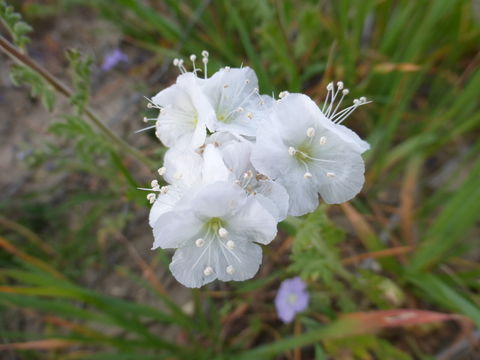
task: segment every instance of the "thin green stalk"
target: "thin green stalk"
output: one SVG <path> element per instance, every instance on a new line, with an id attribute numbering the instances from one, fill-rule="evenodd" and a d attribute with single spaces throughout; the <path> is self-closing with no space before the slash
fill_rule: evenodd
<path id="1" fill-rule="evenodd" d="M 60 94 L 68 98 L 73 97 L 73 91 L 58 79 L 28 56 L 24 54 L 0 34 L 0 49 L 17 62 L 28 67 L 36 72 Z M 92 108 L 88 106 L 85 110 L 85 114 L 101 133 L 111 140 L 118 149 L 124 152 L 149 168 L 154 168 L 153 162 L 146 157 L 139 151 L 132 147 L 103 124 Z"/>

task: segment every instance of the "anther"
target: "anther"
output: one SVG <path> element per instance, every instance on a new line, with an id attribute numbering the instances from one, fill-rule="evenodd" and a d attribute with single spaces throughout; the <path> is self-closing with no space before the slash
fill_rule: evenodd
<path id="1" fill-rule="evenodd" d="M 173 61 L 173 65 L 175 66 L 179 66 L 179 59 L 178 58 L 174 58 Z"/>
<path id="2" fill-rule="evenodd" d="M 158 174 L 161 176 L 165 175 L 167 170 L 166 171 L 166 167 L 160 167 L 158 170 Z"/>
<path id="3" fill-rule="evenodd" d="M 336 176 L 334 172 L 328 172 L 327 171 L 326 176 L 332 178 Z"/>
<path id="4" fill-rule="evenodd" d="M 226 272 L 231 275 L 235 272 L 235 271 L 234 267 L 230 265 L 228 267 L 227 265 Z"/>
<path id="5" fill-rule="evenodd" d="M 230 66 L 225 66 L 225 69 L 224 67 L 225 71 L 229 71 L 231 69 Z"/>
<path id="6" fill-rule="evenodd" d="M 253 119 L 253 113 L 249 112 L 245 115 L 250 119 Z"/>
<path id="7" fill-rule="evenodd" d="M 338 81 L 337 84 L 338 89 L 341 90 L 343 89 L 344 85 L 345 84 L 341 81 Z"/>
<path id="8" fill-rule="evenodd" d="M 195 241 L 195 245 L 198 247 L 202 247 L 205 243 L 205 240 L 201 238 L 200 238 Z"/>
<path id="9" fill-rule="evenodd" d="M 294 156 L 296 154 L 297 150 L 293 147 L 289 147 L 288 150 L 288 152 L 290 156 Z"/>
<path id="10" fill-rule="evenodd" d="M 151 103 L 147 103 L 147 108 L 152 108 L 155 106 Z"/>
<path id="11" fill-rule="evenodd" d="M 152 190 L 157 191 L 161 190 L 159 185 L 158 180 L 155 179 L 151 181 L 151 184 Z"/>
<path id="12" fill-rule="evenodd" d="M 207 70 L 208 58 L 209 54 L 208 51 L 204 50 L 203 50 L 201 54 L 202 54 L 202 61 L 204 65 L 204 70 L 203 68 L 204 74 L 204 78 L 207 79 Z"/>
<path id="13" fill-rule="evenodd" d="M 320 145 L 325 145 L 327 141 L 327 138 L 325 136 L 321 136 L 319 140 Z"/>
<path id="14" fill-rule="evenodd" d="M 234 241 L 230 240 L 228 240 L 226 244 L 226 247 L 231 250 L 236 247 L 235 246 L 235 245 Z"/>
<path id="15" fill-rule="evenodd" d="M 243 175 L 244 180 L 245 179 L 249 179 L 253 177 L 253 171 L 251 170 L 246 171 Z"/>
<path id="16" fill-rule="evenodd" d="M 304 177 L 306 179 L 310 179 L 314 176 L 309 172 L 305 172 Z"/>
<path id="17" fill-rule="evenodd" d="M 143 122 L 147 123 L 148 122 L 148 118 L 146 117 L 144 117 L 143 120 Z"/>
<path id="18" fill-rule="evenodd" d="M 331 82 L 327 85 L 326 89 L 329 91 L 333 90 L 334 85 L 333 82 Z"/>
<path id="19" fill-rule="evenodd" d="M 349 89 L 344 89 L 342 92 L 343 95 L 348 95 L 349 93 Z"/>
<path id="20" fill-rule="evenodd" d="M 167 187 L 169 186 L 162 186 L 160 189 L 160 194 L 165 194 L 167 193 L 169 188 Z"/>
<path id="21" fill-rule="evenodd" d="M 152 193 L 150 193 L 146 196 L 148 197 L 146 197 L 150 204 L 153 204 L 155 202 L 156 198 L 156 194 Z"/>
<path id="22" fill-rule="evenodd" d="M 279 93 L 279 98 L 281 99 L 288 95 L 288 92 L 287 91 L 283 91 Z"/>
<path id="23" fill-rule="evenodd" d="M 359 99 L 361 103 L 365 103 L 367 101 L 366 97 L 360 97 L 360 99 Z"/>
<path id="24" fill-rule="evenodd" d="M 213 274 L 213 268 L 209 266 L 205 267 L 205 268 L 203 272 L 205 276 L 209 276 Z"/>
<path id="25" fill-rule="evenodd" d="M 311 127 L 307 129 L 306 133 L 307 137 L 312 138 L 315 136 L 315 129 Z"/>
<path id="26" fill-rule="evenodd" d="M 218 234 L 220 238 L 226 238 L 227 234 L 228 236 L 228 232 L 225 228 L 221 227 L 220 229 L 219 227 Z"/>
<path id="27" fill-rule="evenodd" d="M 359 105 L 360 104 L 360 100 L 358 99 L 354 99 L 353 102 L 354 105 Z"/>
<path id="28" fill-rule="evenodd" d="M 193 63 L 196 59 L 196 55 L 192 54 L 191 56 L 190 54 L 190 59 Z"/>

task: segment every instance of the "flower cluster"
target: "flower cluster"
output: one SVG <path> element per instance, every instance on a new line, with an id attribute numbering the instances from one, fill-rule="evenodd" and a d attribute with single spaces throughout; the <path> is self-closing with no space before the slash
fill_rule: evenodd
<path id="1" fill-rule="evenodd" d="M 340 103 L 348 92 L 339 81 L 336 86 L 329 84 L 327 98 L 321 111 L 307 95 L 282 92 L 278 100 L 259 93 L 256 73 L 249 67 L 234 68 L 226 67 L 207 77 L 208 51 L 202 51 L 201 67 L 197 67 L 195 55 L 191 55 L 192 71 L 188 72 L 182 59 L 175 59 L 174 64 L 181 72 L 175 84 L 161 91 L 150 100 L 149 107 L 159 110 L 158 117 L 143 119 L 155 123 L 145 129 L 155 128 L 157 137 L 169 148 L 164 157 L 164 165 L 157 171 L 168 185 L 160 187 L 158 180 L 153 180 L 147 198 L 153 204 L 149 219 L 154 235 L 153 248 L 176 249 L 169 268 L 176 279 L 187 287 L 199 287 L 216 279 L 225 281 L 249 279 L 255 275 L 261 263 L 262 251 L 259 244 L 266 245 L 274 239 L 278 222 L 290 215 L 300 215 L 316 210 L 320 196 L 328 203 L 339 203 L 349 200 L 360 191 L 364 181 L 364 165 L 361 155 L 370 146 L 341 124 L 357 107 L 368 102 L 363 98 L 355 100 L 353 105 L 339 111 Z"/>

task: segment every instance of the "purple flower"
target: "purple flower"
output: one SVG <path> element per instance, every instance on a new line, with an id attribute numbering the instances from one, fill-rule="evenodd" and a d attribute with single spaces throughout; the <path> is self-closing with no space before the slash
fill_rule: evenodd
<path id="1" fill-rule="evenodd" d="M 275 299 L 275 304 L 278 315 L 284 323 L 290 323 L 294 318 L 297 313 L 306 309 L 309 301 L 309 295 L 306 289 L 306 284 L 298 277 L 287 279 L 282 282 L 279 290 Z"/>
<path id="2" fill-rule="evenodd" d="M 128 56 L 119 49 L 117 48 L 106 55 L 103 62 L 101 66 L 102 71 L 108 71 L 115 67 L 118 64 L 123 61 L 127 62 L 128 60 Z"/>

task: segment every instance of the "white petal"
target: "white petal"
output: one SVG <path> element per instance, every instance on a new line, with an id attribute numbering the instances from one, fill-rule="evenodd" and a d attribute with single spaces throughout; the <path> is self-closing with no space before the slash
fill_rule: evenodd
<path id="1" fill-rule="evenodd" d="M 289 206 L 289 196 L 285 188 L 281 185 L 273 181 L 267 180 L 262 180 L 257 183 L 255 190 L 257 194 L 256 196 L 259 201 L 265 206 L 265 202 L 258 197 L 261 195 L 270 201 L 275 207 L 276 211 L 270 211 L 278 223 L 286 218 Z M 270 206 L 267 204 L 266 206 L 267 210 Z"/>
<path id="2" fill-rule="evenodd" d="M 151 208 L 149 216 L 149 223 L 152 228 L 156 222 L 161 215 L 169 211 L 171 211 L 178 202 L 183 196 L 183 192 L 177 187 L 172 186 L 168 186 L 166 192 L 159 195 Z"/>
<path id="3" fill-rule="evenodd" d="M 238 136 L 236 136 L 228 132 L 215 132 L 206 139 L 206 144 L 213 144 L 213 145 L 221 150 L 226 146 L 232 143 L 238 142 L 239 140 Z"/>
<path id="4" fill-rule="evenodd" d="M 268 108 L 271 103 L 258 95 L 258 81 L 254 71 L 247 67 L 242 68 L 226 69 L 220 70 L 205 82 L 204 90 L 207 96 L 210 100 L 216 112 L 216 118 L 211 122 L 207 124 L 211 131 L 228 131 L 235 134 L 244 135 L 254 135 L 259 122 L 265 115 L 264 110 Z"/>
<path id="5" fill-rule="evenodd" d="M 204 144 L 207 136 L 207 130 L 206 126 L 204 122 L 199 120 L 198 124 L 197 124 L 193 133 L 191 137 L 191 142 L 188 147 L 194 149 L 198 148 Z"/>
<path id="6" fill-rule="evenodd" d="M 187 210 L 185 211 L 170 211 L 163 214 L 158 218 L 153 227 L 154 241 L 152 249 L 161 248 L 177 248 L 182 246 L 186 243 L 195 240 L 197 235 L 199 234 L 202 228 L 203 224 L 191 211 Z"/>
<path id="7" fill-rule="evenodd" d="M 251 156 L 251 161 L 255 168 L 258 172 L 266 175 L 272 179 L 275 179 L 285 173 L 287 174 L 292 171 L 292 167 L 296 166 L 294 159 L 288 155 L 288 146 L 284 142 L 277 126 L 273 121 L 267 121 L 262 123 L 257 132 L 257 140 L 253 148 Z"/>
<path id="8" fill-rule="evenodd" d="M 263 208 L 267 210 L 270 214 L 276 221 L 277 222 L 281 221 L 280 218 L 279 214 L 279 210 L 277 206 L 272 200 L 261 194 L 257 194 L 256 193 L 255 198 Z M 287 204 L 287 209 L 288 207 L 288 202 Z"/>
<path id="9" fill-rule="evenodd" d="M 311 127 L 315 129 L 319 126 L 323 126 L 329 123 L 329 120 L 325 118 L 316 104 L 307 96 L 303 94 L 288 94 L 286 97 L 278 101 L 272 112 L 271 118 L 273 122 L 273 126 L 277 127 L 280 134 L 283 140 L 288 140 L 289 143 L 294 146 L 304 141 L 306 137 L 306 130 Z"/>
<path id="10" fill-rule="evenodd" d="M 177 146 L 195 148 L 200 146 L 204 143 L 206 136 L 206 121 L 214 116 L 214 112 L 208 100 L 200 90 L 197 79 L 192 73 L 187 73 L 179 76 L 176 84 L 164 90 L 156 95 L 152 100 L 154 103 L 164 107 L 160 113 L 156 124 L 157 130 L 156 132 L 162 142 L 168 147 Z"/>
<path id="11" fill-rule="evenodd" d="M 164 107 L 177 101 L 178 101 L 178 98 L 182 96 L 183 92 L 183 91 L 178 85 L 174 84 L 158 93 L 151 99 L 152 103 L 153 103 L 158 106 Z"/>
<path id="12" fill-rule="evenodd" d="M 253 167 L 250 161 L 250 157 L 252 146 L 252 144 L 248 142 L 233 142 L 225 146 L 222 150 L 223 158 L 227 167 L 231 171 L 235 174 L 236 178 L 242 177 L 245 172 L 253 168 Z"/>
<path id="13" fill-rule="evenodd" d="M 218 256 L 213 263 L 214 263 L 214 268 L 218 278 L 223 281 L 242 281 L 252 278 L 257 273 L 262 260 L 262 251 L 261 247 L 253 243 L 244 241 L 236 241 L 234 249 L 228 249 L 223 243 L 217 242 L 217 248 L 219 249 Z M 227 272 L 227 267 L 230 267 L 231 273 Z"/>
<path id="14" fill-rule="evenodd" d="M 232 178 L 232 174 L 227 168 L 223 160 L 222 155 L 218 149 L 213 146 L 214 145 L 209 144 L 205 148 L 203 155 L 202 180 L 204 184 L 208 184 L 213 183 L 219 181 L 227 181 Z"/>
<path id="15" fill-rule="evenodd" d="M 193 244 L 180 248 L 176 250 L 171 262 L 169 268 L 175 278 L 186 287 L 193 288 L 197 288 L 203 285 L 211 282 L 217 278 L 215 271 L 209 275 L 205 275 L 204 271 L 207 266 L 212 266 L 211 263 L 212 255 L 211 257 L 212 250 L 211 243 L 199 248 L 193 242 Z"/>
<path id="16" fill-rule="evenodd" d="M 156 134 L 165 146 L 171 147 L 174 146 L 180 146 L 185 147 L 192 146 L 192 141 L 194 134 L 197 129 L 198 120 L 198 116 L 196 112 L 187 102 L 183 109 L 172 105 L 168 105 L 161 111 L 156 124 Z M 201 133 L 196 136 L 197 143 L 201 139 L 202 135 Z M 184 101 L 190 101 L 182 94 Z"/>
<path id="17" fill-rule="evenodd" d="M 166 171 L 164 178 L 169 184 L 176 184 L 183 187 L 190 187 L 200 181 L 203 162 L 202 157 L 196 152 L 192 150 L 177 147 L 173 147 L 166 152 L 164 158 L 164 164 Z"/>
<path id="18" fill-rule="evenodd" d="M 255 242 L 263 244 L 268 244 L 273 240 L 277 233 L 276 222 L 273 216 L 253 197 L 249 197 L 246 201 L 244 205 L 240 207 L 238 211 L 233 215 L 227 218 L 226 217 L 228 231 L 232 233 L 232 238 L 239 239 L 243 239 L 247 241 Z"/>
<path id="19" fill-rule="evenodd" d="M 356 153 L 347 153 L 342 157 L 338 157 L 338 162 L 334 164 L 329 164 L 325 170 L 336 175 L 327 177 L 325 172 L 319 190 L 320 194 L 325 201 L 330 204 L 338 204 L 350 200 L 359 193 L 363 186 L 364 182 L 364 162 L 360 155 Z"/>
<path id="20" fill-rule="evenodd" d="M 193 105 L 196 110 L 200 123 L 205 125 L 211 122 L 215 117 L 215 112 L 210 101 L 205 95 L 202 84 L 204 83 L 204 80 L 197 77 L 192 73 L 188 73 L 180 76 L 177 80 L 178 84 L 186 89 L 191 99 Z"/>
<path id="21" fill-rule="evenodd" d="M 236 185 L 226 182 L 217 182 L 212 184 L 204 186 L 196 195 L 192 202 L 192 208 L 198 216 L 206 218 L 221 217 L 231 213 L 239 207 L 243 206 L 243 205 L 246 200 L 246 195 L 242 188 Z"/>
<path id="22" fill-rule="evenodd" d="M 280 182 L 284 187 L 288 193 L 289 197 L 289 206 L 288 215 L 299 216 L 312 212 L 317 208 L 319 203 L 317 190 L 315 184 L 312 183 L 311 179 L 305 179 L 303 175 L 295 178 L 282 178 Z"/>
<path id="23" fill-rule="evenodd" d="M 310 172 L 314 175 L 311 180 L 322 197 L 327 203 L 341 203 L 349 200 L 355 196 L 362 188 L 364 181 L 364 162 L 359 152 L 356 151 L 337 134 L 329 129 L 322 129 L 323 135 L 327 138 L 327 142 L 323 145 L 316 145 L 313 156 L 326 161 L 315 161 L 310 163 Z"/>
<path id="24" fill-rule="evenodd" d="M 361 154 L 370 149 L 369 143 L 361 139 L 355 132 L 348 128 L 340 124 L 334 124 L 333 131 L 341 138 L 346 142 L 351 145 L 353 149 Z"/>

